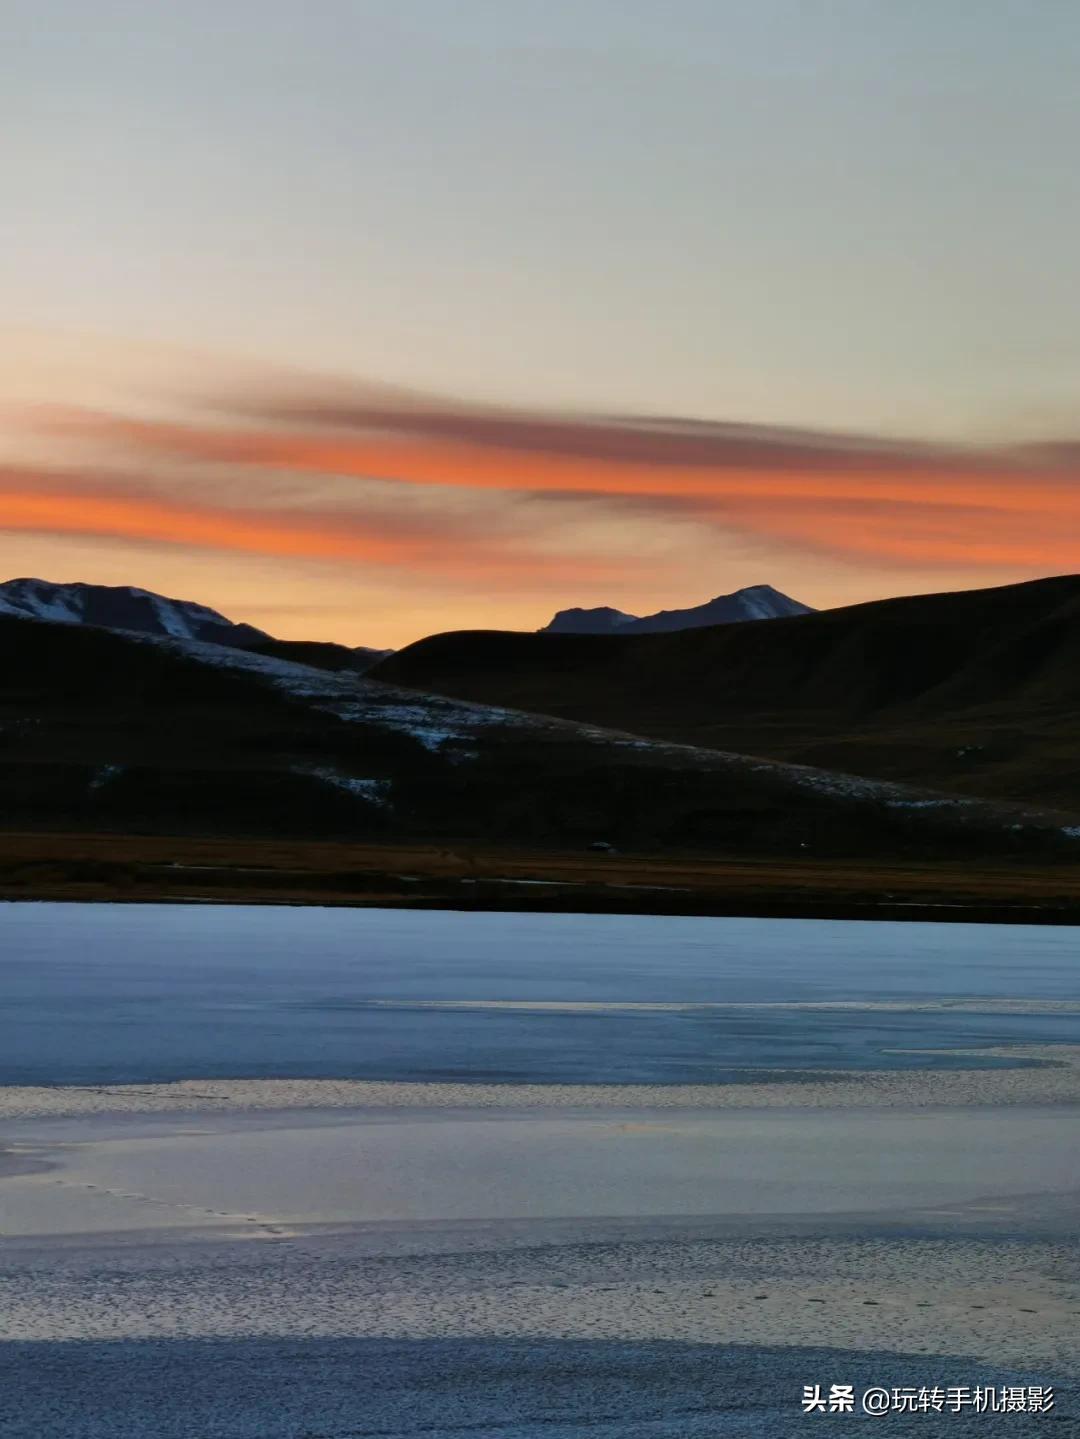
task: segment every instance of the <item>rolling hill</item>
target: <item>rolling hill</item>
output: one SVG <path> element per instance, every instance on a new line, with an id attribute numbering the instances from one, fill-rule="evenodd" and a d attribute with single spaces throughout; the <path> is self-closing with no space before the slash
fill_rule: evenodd
<path id="1" fill-rule="evenodd" d="M 507 705 L 691 745 L 738 752 L 971 795 L 1046 805 L 1080 808 L 1080 576 L 1066 576 L 989 589 L 891 599 L 796 617 L 653 634 L 448 633 L 417 642 L 375 667 L 377 678 L 470 700 Z"/>
<path id="2" fill-rule="evenodd" d="M 628 849 L 687 850 L 780 856 L 1076 855 L 1080 834 L 1066 813 L 1000 805 L 629 733 L 624 730 L 421 693 L 342 670 L 328 670 L 207 643 L 0 616 L 0 827 L 101 833 L 428 839 L 585 849 L 598 842 Z M 561 636 L 463 637 L 454 644 L 496 658 L 520 641 L 555 644 L 563 655 L 609 641 Z M 721 633 L 701 631 L 634 640 L 645 645 Z M 763 633 L 768 625 L 731 627 Z"/>

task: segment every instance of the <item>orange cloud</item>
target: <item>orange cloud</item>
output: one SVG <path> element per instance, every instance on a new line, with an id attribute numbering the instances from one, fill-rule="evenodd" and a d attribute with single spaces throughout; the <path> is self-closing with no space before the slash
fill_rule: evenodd
<path id="1" fill-rule="evenodd" d="M 738 425 L 531 415 L 380 395 L 366 403 L 278 401 L 247 407 L 248 425 L 169 424 L 63 410 L 48 416 L 51 430 L 119 443 L 141 454 L 260 469 L 391 480 L 405 485 L 629 500 L 647 509 L 687 515 L 767 540 L 893 565 L 1068 569 L 1080 562 L 1080 446 L 1068 443 L 996 449 L 954 447 Z"/>
<path id="2" fill-rule="evenodd" d="M 282 557 L 351 561 L 390 566 L 414 566 L 426 572 L 447 575 L 480 573 L 515 580 L 524 576 L 605 575 L 612 567 L 565 561 L 456 533 L 449 544 L 442 535 L 396 533 L 382 521 L 383 529 L 353 514 L 326 515 L 291 512 L 273 517 L 253 511 L 175 501 L 132 492 L 116 480 L 111 488 L 98 477 L 18 466 L 0 466 L 0 530 L 98 536 Z"/>
<path id="3" fill-rule="evenodd" d="M 882 504 L 874 501 L 824 505 L 804 498 L 787 502 L 781 511 L 742 510 L 738 519 L 753 531 L 767 530 L 773 540 L 865 562 L 919 568 L 962 568 L 1030 571 L 1041 574 L 1074 570 L 1080 561 L 1075 519 L 1062 519 L 1075 512 L 1075 505 L 1058 508 L 1053 497 L 1043 494 L 1023 509 L 1007 504 L 974 508 L 961 503 L 926 506 L 904 502 Z"/>

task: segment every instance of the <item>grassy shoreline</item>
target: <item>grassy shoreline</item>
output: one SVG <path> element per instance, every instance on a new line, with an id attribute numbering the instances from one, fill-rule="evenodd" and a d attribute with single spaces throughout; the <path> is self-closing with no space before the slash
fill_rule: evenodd
<path id="1" fill-rule="evenodd" d="M 20 832 L 0 834 L 0 900 L 222 903 L 693 915 L 1080 924 L 1080 862 L 981 861 L 861 861 L 850 859 L 783 859 L 738 855 L 593 853 L 454 844 L 377 844 L 340 841 Z"/>

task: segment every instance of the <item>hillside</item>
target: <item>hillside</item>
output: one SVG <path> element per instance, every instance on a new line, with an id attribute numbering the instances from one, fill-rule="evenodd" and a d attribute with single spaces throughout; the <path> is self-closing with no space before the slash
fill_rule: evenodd
<path id="1" fill-rule="evenodd" d="M 335 672 L 193 641 L 116 634 L 81 626 L 0 617 L 0 827 L 82 832 L 466 841 L 586 849 L 597 841 L 629 849 L 675 849 L 781 856 L 1014 855 L 1075 857 L 1080 839 L 1067 812 L 1020 810 L 704 748 L 645 739 L 617 730 L 443 698 L 394 687 L 344 669 Z M 485 647 L 532 637 L 503 636 Z"/>
<path id="2" fill-rule="evenodd" d="M 478 701 L 506 704 L 700 746 L 714 747 L 982 796 L 1080 807 L 1080 576 L 1065 576 L 992 589 L 892 599 L 786 619 L 659 634 L 450 633 L 420 641 L 375 667 L 378 678 Z"/>

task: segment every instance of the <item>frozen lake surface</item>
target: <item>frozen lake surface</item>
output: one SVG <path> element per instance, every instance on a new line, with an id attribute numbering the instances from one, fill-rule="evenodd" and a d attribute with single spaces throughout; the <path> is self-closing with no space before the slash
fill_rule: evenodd
<path id="1" fill-rule="evenodd" d="M 253 1077 L 659 1084 L 737 1082 L 744 1067 L 800 1071 L 996 1065 L 1000 1057 L 950 1059 L 949 1049 L 1012 1043 L 1039 1044 L 1080 1041 L 1080 946 L 1074 929 L 1056 927 L 758 919 L 506 914 L 234 906 L 9 904 L 0 906 L 0 1084 L 86 1084 Z"/>
<path id="2" fill-rule="evenodd" d="M 894 1434 L 1075 1432 L 1080 1302 L 1078 1049 L 1080 1042 L 1080 951 L 1075 930 L 1046 927 L 197 906 L 0 904 L 0 1291 L 0 1364 L 5 1432 L 17 1439 L 389 1439 L 764 1438 L 802 1431 L 802 1385 L 1054 1385 L 1054 1415 L 890 1414 Z M 810 1417 L 819 1433 L 877 1433 L 881 1422 L 856 1415 Z"/>
<path id="3" fill-rule="evenodd" d="M 5 1434 L 16 1439 L 276 1439 L 460 1439 L 674 1439 L 776 1439 L 805 1432 L 822 1434 L 928 1436 L 1074 1432 L 1076 1390 L 1057 1381 L 1055 1411 L 1049 1415 L 951 1413 L 802 1415 L 799 1403 L 803 1384 L 842 1377 L 858 1395 L 877 1385 L 989 1386 L 1046 1383 L 1042 1373 L 1016 1373 L 955 1357 L 933 1362 L 879 1351 L 859 1354 L 837 1349 L 651 1342 L 539 1341 L 201 1341 L 10 1346 L 0 1357 L 0 1378 L 10 1399 Z"/>

